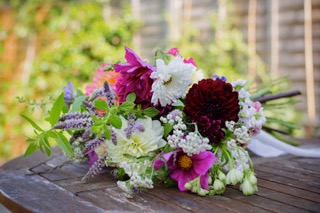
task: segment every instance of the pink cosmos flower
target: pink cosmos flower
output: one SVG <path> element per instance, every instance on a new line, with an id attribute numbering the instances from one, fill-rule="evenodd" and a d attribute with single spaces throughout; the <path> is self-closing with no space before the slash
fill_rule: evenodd
<path id="1" fill-rule="evenodd" d="M 199 154 L 190 156 L 186 154 L 181 150 L 177 150 L 172 152 L 163 154 L 162 156 L 166 160 L 168 168 L 171 170 L 170 177 L 178 182 L 178 186 L 181 191 L 189 191 L 183 186 L 188 182 L 200 176 L 200 182 L 203 189 L 209 190 L 208 181 L 209 176 L 208 171 L 212 166 L 216 159 L 213 153 L 209 151 L 200 152 Z M 157 169 L 162 166 L 164 166 L 164 162 L 160 158 L 155 161 L 154 165 L 155 169 Z"/>
<path id="2" fill-rule="evenodd" d="M 180 55 L 180 52 L 178 48 L 172 48 L 166 53 L 169 54 L 170 54 L 174 56 Z M 184 63 L 188 63 L 188 64 L 190 63 L 196 67 L 197 67 L 197 66 L 192 57 L 188 59 L 186 59 L 185 58 Z"/>
<path id="3" fill-rule="evenodd" d="M 85 89 L 86 91 L 85 95 L 88 96 L 96 89 L 100 88 L 104 83 L 106 81 L 107 81 L 110 87 L 115 91 L 115 85 L 117 81 L 120 76 L 120 74 L 114 71 L 104 71 L 104 69 L 108 66 L 110 66 L 110 64 L 103 64 L 102 66 L 98 68 L 94 77 L 92 84 L 88 85 Z"/>
<path id="4" fill-rule="evenodd" d="M 151 102 L 152 94 L 151 90 L 153 81 L 150 77 L 151 73 L 157 69 L 153 66 L 145 62 L 141 59 L 129 48 L 125 47 L 126 52 L 125 57 L 128 63 L 122 64 L 116 64 L 114 67 L 116 72 L 118 72 L 122 75 L 116 84 L 116 92 L 118 95 L 120 104 L 126 100 L 127 95 L 133 92 L 135 93 L 137 97 L 135 103 L 137 104 L 141 104 L 143 109 L 144 108 L 151 106 Z"/>

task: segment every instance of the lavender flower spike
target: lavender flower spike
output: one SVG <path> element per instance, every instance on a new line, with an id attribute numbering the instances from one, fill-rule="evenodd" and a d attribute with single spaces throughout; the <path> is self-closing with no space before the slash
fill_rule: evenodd
<path id="1" fill-rule="evenodd" d="M 94 90 L 89 99 L 89 101 L 94 101 L 96 98 L 101 97 L 105 97 L 106 101 L 109 106 L 113 105 L 115 103 L 115 99 L 113 90 L 109 87 L 109 84 L 105 81 L 103 86 L 95 90 Z"/>
<path id="2" fill-rule="evenodd" d="M 69 109 L 74 100 L 74 97 L 73 86 L 71 82 L 68 82 L 68 87 L 64 87 L 63 89 L 65 90 L 64 99 L 65 103 L 68 107 L 68 109 Z"/>

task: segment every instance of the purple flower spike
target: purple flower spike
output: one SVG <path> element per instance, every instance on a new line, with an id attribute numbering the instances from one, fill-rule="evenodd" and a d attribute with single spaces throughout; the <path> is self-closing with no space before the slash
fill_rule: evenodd
<path id="1" fill-rule="evenodd" d="M 69 106 L 73 103 L 74 97 L 73 86 L 71 82 L 68 82 L 68 87 L 64 87 L 63 89 L 65 90 L 64 99 L 65 103 L 68 107 L 69 108 L 71 107 Z"/>

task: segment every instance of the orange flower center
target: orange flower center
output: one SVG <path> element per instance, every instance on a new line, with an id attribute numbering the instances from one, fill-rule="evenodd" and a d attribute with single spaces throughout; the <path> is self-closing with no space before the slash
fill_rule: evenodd
<path id="1" fill-rule="evenodd" d="M 189 156 L 185 155 L 182 155 L 178 160 L 179 167 L 180 167 L 185 170 L 189 170 L 192 166 L 192 160 Z"/>

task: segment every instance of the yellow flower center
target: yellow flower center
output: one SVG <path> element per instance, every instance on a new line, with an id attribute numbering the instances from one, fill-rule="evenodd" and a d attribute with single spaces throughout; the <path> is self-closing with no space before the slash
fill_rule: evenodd
<path id="1" fill-rule="evenodd" d="M 189 156 L 185 155 L 182 155 L 178 160 L 179 167 L 180 167 L 185 170 L 189 170 L 192 166 L 192 160 Z"/>
<path id="2" fill-rule="evenodd" d="M 169 79 L 164 81 L 164 85 L 169 85 L 172 81 L 172 77 L 171 75 Z"/>

